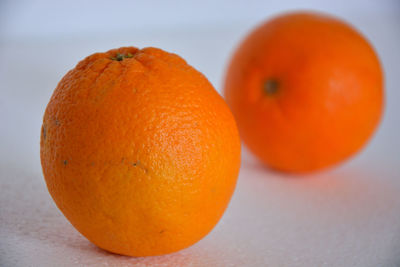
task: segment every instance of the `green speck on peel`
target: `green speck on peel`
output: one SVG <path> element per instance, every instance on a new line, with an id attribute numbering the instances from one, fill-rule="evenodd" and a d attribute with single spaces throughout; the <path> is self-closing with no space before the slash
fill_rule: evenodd
<path id="1" fill-rule="evenodd" d="M 137 161 L 132 163 L 133 167 L 134 165 L 135 167 L 140 165 L 140 161 L 139 160 Z"/>
<path id="2" fill-rule="evenodd" d="M 130 53 L 126 54 L 117 53 L 115 57 L 111 57 L 110 59 L 118 61 L 122 61 L 125 58 L 131 58 L 134 56 Z"/>
<path id="3" fill-rule="evenodd" d="M 68 163 L 68 161 L 66 160 L 63 161 L 64 166 L 66 166 Z"/>
<path id="4" fill-rule="evenodd" d="M 42 130 L 43 139 L 45 140 L 46 138 L 46 127 L 47 126 L 43 125 Z"/>

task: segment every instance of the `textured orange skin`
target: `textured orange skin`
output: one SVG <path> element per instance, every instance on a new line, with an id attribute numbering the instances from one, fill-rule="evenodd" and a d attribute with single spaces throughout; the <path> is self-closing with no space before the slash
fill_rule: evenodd
<path id="1" fill-rule="evenodd" d="M 255 155 L 269 167 L 287 172 L 308 172 L 327 167 L 340 162 L 357 152 L 371 136 L 379 123 L 383 108 L 383 76 L 379 61 L 371 45 L 355 30 L 340 20 L 324 15 L 313 13 L 292 13 L 280 16 L 259 26 L 241 44 L 234 55 L 227 72 L 225 87 L 225 95 L 227 102 L 236 118 L 241 138 Z M 280 84 L 276 94 L 268 94 L 262 90 L 267 79 L 274 79 Z"/>
<path id="2" fill-rule="evenodd" d="M 92 242 L 103 249 L 120 254 L 134 256 L 160 255 L 177 251 L 193 244 L 206 235 L 218 222 L 227 206 L 235 187 L 240 164 L 240 141 L 234 118 L 225 102 L 203 75 L 190 66 L 180 57 L 155 48 L 138 49 L 133 47 L 126 47 L 92 55 L 83 60 L 61 80 L 54 92 L 44 114 L 41 139 L 41 159 L 44 176 L 50 193 L 57 205 L 74 227 Z M 117 53 L 133 53 L 133 58 L 126 58 L 121 61 L 111 60 Z"/>

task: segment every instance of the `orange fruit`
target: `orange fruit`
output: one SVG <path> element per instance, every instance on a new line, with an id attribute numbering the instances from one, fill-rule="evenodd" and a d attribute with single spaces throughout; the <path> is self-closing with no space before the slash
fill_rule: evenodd
<path id="1" fill-rule="evenodd" d="M 301 12 L 281 15 L 261 25 L 246 37 L 234 54 L 227 71 L 225 86 L 225 97 L 237 121 L 241 137 L 252 152 L 264 163 L 271 168 L 291 172 L 308 172 L 331 166 L 346 159 L 361 149 L 374 132 L 380 120 L 383 108 L 383 74 L 378 58 L 370 44 L 360 33 L 339 19 L 323 14 Z"/>
<path id="2" fill-rule="evenodd" d="M 73 226 L 89 240 L 103 249 L 120 254 L 134 256 L 160 255 L 177 251 L 193 244 L 209 233 L 219 220 L 227 206 L 235 187 L 240 163 L 240 141 L 234 118 L 225 102 L 204 76 L 178 56 L 156 48 L 145 48 L 140 50 L 134 47 L 125 47 L 91 55 L 83 60 L 63 77 L 54 92 L 44 114 L 40 146 L 41 162 L 48 189 L 56 204 Z"/>

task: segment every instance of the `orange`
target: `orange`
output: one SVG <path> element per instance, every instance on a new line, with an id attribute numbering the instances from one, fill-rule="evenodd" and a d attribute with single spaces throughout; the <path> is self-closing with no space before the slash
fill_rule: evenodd
<path id="1" fill-rule="evenodd" d="M 250 150 L 264 163 L 271 168 L 289 172 L 308 172 L 331 166 L 345 160 L 362 148 L 376 129 L 383 110 L 383 74 L 378 58 L 368 41 L 358 32 L 349 25 L 338 19 L 324 14 L 300 12 L 281 15 L 259 26 L 245 38 L 234 54 L 227 71 L 225 86 L 225 97 L 237 121 L 241 137 Z"/>
<path id="2" fill-rule="evenodd" d="M 91 55 L 83 60 L 63 77 L 54 92 L 44 114 L 41 138 L 41 163 L 48 189 L 58 207 L 76 229 L 97 246 L 114 253 L 133 256 L 159 255 L 174 252 L 192 245 L 210 232 L 224 213 L 235 187 L 240 163 L 240 141 L 234 118 L 225 102 L 204 76 L 178 56 L 156 48 L 143 48 L 125 47 Z"/>

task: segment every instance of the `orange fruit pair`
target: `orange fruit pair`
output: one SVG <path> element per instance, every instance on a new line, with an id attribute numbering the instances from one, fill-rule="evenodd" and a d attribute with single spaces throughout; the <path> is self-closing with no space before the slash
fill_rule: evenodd
<path id="1" fill-rule="evenodd" d="M 159 255 L 174 252 L 194 244 L 208 233 L 220 219 L 233 193 L 240 166 L 240 141 L 234 118 L 225 102 L 203 75 L 190 66 L 179 56 L 154 48 L 137 49 L 131 46 L 91 55 L 83 60 L 61 80 L 54 92 L 44 114 L 40 153 L 44 176 L 50 193 L 59 208 L 76 229 L 97 246 L 115 253 L 133 256 Z M 381 69 L 376 55 L 365 39 L 349 26 L 333 18 L 312 14 L 293 14 L 277 18 L 259 27 L 240 46 L 231 63 L 226 80 L 225 94 L 235 116 L 243 139 L 252 151 L 270 167 L 293 172 L 309 171 L 332 165 L 355 153 L 371 135 L 380 118 L 383 99 Z"/>

